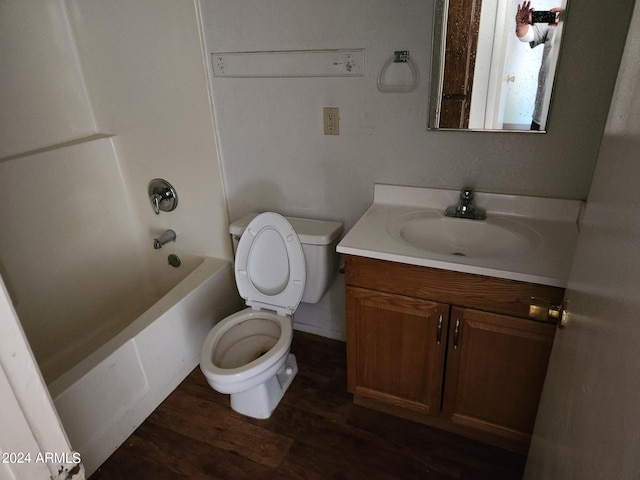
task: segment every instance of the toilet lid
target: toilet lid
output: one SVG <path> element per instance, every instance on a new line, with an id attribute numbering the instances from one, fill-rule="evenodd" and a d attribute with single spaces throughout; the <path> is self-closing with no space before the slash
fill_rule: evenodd
<path id="1" fill-rule="evenodd" d="M 289 222 L 279 214 L 268 212 L 259 215 L 252 220 L 246 228 L 239 241 L 236 253 L 235 265 L 236 281 L 239 293 L 246 300 L 246 304 L 253 308 L 274 310 L 281 315 L 289 315 L 293 313 L 300 302 L 305 285 L 306 273 L 303 251 L 298 236 Z"/>

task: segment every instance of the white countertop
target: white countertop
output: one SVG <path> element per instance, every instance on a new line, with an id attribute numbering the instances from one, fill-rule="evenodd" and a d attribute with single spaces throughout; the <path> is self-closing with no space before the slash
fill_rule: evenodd
<path id="1" fill-rule="evenodd" d="M 398 217 L 420 211 L 433 210 L 443 213 L 447 207 L 458 203 L 460 191 L 376 184 L 374 194 L 374 202 L 337 246 L 337 251 L 341 253 L 397 262 L 553 286 L 566 288 L 578 235 L 578 222 L 583 203 L 579 201 L 475 192 L 474 206 L 487 210 L 487 218 L 496 217 L 512 219 L 533 229 L 541 235 L 539 246 L 522 254 L 504 257 L 476 258 L 429 252 L 405 242 L 390 233 L 387 226 Z M 463 220 L 473 222 L 480 220 Z"/>

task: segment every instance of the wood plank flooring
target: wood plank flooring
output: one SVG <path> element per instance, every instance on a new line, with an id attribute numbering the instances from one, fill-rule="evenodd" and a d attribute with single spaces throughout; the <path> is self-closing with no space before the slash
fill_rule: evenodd
<path id="1" fill-rule="evenodd" d="M 351 479 L 517 480 L 522 478 L 525 457 L 452 434 L 354 405 L 351 396 L 346 390 L 346 356 L 345 343 L 295 331 L 292 352 L 296 354 L 299 372 L 274 414 L 267 420 L 254 420 L 233 412 L 229 407 L 228 397 L 211 390 L 198 367 L 184 381 L 92 476 L 91 480 L 155 479 L 306 479 L 310 480 Z"/>

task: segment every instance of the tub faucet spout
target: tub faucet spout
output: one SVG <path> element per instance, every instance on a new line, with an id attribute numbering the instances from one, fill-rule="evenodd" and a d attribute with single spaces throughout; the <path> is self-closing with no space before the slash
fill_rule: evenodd
<path id="1" fill-rule="evenodd" d="M 167 230 L 158 237 L 154 239 L 153 243 L 154 249 L 160 249 L 164 245 L 169 242 L 176 240 L 176 234 L 172 229 Z"/>

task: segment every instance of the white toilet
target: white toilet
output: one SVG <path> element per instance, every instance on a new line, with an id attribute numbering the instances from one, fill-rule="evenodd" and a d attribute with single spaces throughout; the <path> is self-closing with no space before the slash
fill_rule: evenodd
<path id="1" fill-rule="evenodd" d="M 220 393 L 230 394 L 230 403 L 233 410 L 254 418 L 269 418 L 298 371 L 295 356 L 290 353 L 293 332 L 292 316 L 301 300 L 311 303 L 319 301 L 331 284 L 337 271 L 337 257 L 335 246 L 342 228 L 342 223 L 285 217 L 275 213 L 249 214 L 229 227 L 235 243 L 240 235 L 235 252 L 235 274 L 238 291 L 249 307 L 223 319 L 208 334 L 202 347 L 200 367 L 210 386 Z"/>

